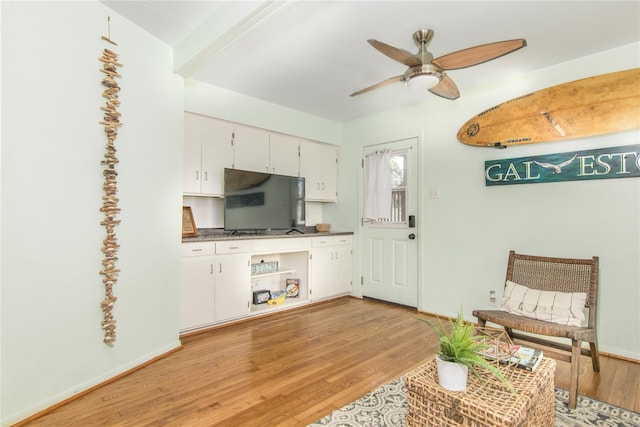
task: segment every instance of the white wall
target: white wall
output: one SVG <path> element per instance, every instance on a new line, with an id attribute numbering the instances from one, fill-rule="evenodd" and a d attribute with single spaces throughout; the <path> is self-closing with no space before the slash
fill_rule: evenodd
<path id="1" fill-rule="evenodd" d="M 638 143 L 640 134 L 637 130 L 604 136 L 515 147 L 504 150 L 466 146 L 457 141 L 456 134 L 461 125 L 477 113 L 497 104 L 532 91 L 581 78 L 640 66 L 640 47 L 638 43 L 528 74 L 512 81 L 490 82 L 484 87 L 463 93 L 457 101 L 449 101 L 427 94 L 424 103 L 360 119 L 344 125 L 340 154 L 340 172 L 339 203 L 324 210 L 324 219 L 330 223 L 341 222 L 344 227 L 359 231 L 359 166 L 363 145 L 393 139 L 399 135 L 423 137 L 420 149 L 420 177 L 421 207 L 418 219 L 420 246 L 419 310 L 454 316 L 462 304 L 467 318 L 472 321 L 471 309 L 488 306 L 489 289 L 501 292 L 509 249 L 531 254 L 573 257 L 600 256 L 599 343 L 603 351 L 640 360 L 640 178 L 488 187 L 484 184 L 484 161 Z M 441 199 L 429 199 L 424 195 L 431 189 L 439 189 Z M 362 264 L 358 255 L 355 275 L 358 283 Z"/>
<path id="2" fill-rule="evenodd" d="M 337 145 L 340 144 L 340 124 L 329 120 L 260 100 L 194 80 L 187 79 L 185 83 L 185 110 L 196 113 L 260 128 Z"/>
<path id="3" fill-rule="evenodd" d="M 1 424 L 7 425 L 179 346 L 178 289 L 179 273 L 183 88 L 183 80 L 172 73 L 172 53 L 168 47 L 101 4 L 86 2 L 2 2 L 2 76 L 1 289 Z M 105 46 L 120 54 L 122 64 L 121 97 L 122 126 L 116 144 L 120 161 L 117 167 L 122 224 L 115 229 L 121 246 L 118 265 L 122 272 L 115 288 L 116 301 L 117 340 L 112 347 L 103 343 L 101 300 L 105 297 L 100 272 L 104 234 L 99 209 L 102 202 L 102 160 L 106 139 L 100 124 L 103 89 L 100 57 Z M 111 36 L 120 46 L 110 46 L 99 38 L 107 32 L 107 16 L 111 16 Z"/>

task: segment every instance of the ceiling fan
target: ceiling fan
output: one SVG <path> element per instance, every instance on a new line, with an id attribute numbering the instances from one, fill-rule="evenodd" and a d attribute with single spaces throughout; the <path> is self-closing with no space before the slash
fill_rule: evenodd
<path id="1" fill-rule="evenodd" d="M 452 70 L 476 65 L 502 56 L 526 46 L 526 39 L 518 39 L 496 42 L 472 47 L 453 52 L 434 59 L 432 53 L 428 52 L 427 47 L 433 38 L 434 32 L 430 29 L 416 31 L 413 35 L 413 39 L 420 50 L 415 54 L 374 39 L 368 39 L 369 43 L 380 52 L 397 61 L 409 67 L 404 74 L 387 79 L 351 94 L 351 96 L 359 95 L 395 82 L 404 82 L 411 86 L 423 87 L 436 95 L 453 100 L 459 97 L 459 91 L 452 79 L 447 76 L 445 70 Z"/>

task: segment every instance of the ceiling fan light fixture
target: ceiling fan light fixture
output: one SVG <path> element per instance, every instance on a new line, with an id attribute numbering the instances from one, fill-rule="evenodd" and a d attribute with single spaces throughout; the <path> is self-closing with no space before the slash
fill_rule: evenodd
<path id="1" fill-rule="evenodd" d="M 412 77 L 407 83 L 408 87 L 413 90 L 427 90 L 432 88 L 436 86 L 440 81 L 440 76 L 432 74 L 423 74 Z"/>
<path id="2" fill-rule="evenodd" d="M 444 74 L 438 70 L 431 64 L 423 64 L 418 66 L 410 67 L 404 75 L 404 79 L 408 87 L 413 90 L 428 90 L 438 85 Z"/>

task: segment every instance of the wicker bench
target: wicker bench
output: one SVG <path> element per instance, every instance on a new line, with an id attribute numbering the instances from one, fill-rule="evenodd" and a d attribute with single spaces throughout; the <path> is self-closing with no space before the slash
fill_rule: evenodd
<path id="1" fill-rule="evenodd" d="M 473 315 L 477 317 L 479 326 L 484 327 L 487 321 L 503 326 L 511 338 L 539 344 L 561 351 L 558 355 L 560 360 L 569 361 L 571 365 L 569 391 L 569 408 L 574 409 L 577 403 L 578 380 L 580 355 L 590 356 L 594 372 L 600 372 L 599 355 L 597 345 L 597 328 L 598 256 L 586 259 L 555 258 L 520 254 L 510 250 L 507 267 L 506 280 L 537 290 L 560 292 L 585 292 L 587 296 L 585 306 L 588 310 L 587 326 L 569 326 L 531 318 L 501 310 L 474 310 Z M 571 345 L 545 338 L 545 336 L 571 339 Z M 582 342 L 589 342 L 589 349 L 582 348 Z M 517 333 L 512 330 L 517 330 L 528 334 Z"/>

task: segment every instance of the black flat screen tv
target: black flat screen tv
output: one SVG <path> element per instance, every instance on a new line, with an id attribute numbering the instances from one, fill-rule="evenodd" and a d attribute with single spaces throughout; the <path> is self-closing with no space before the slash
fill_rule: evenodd
<path id="1" fill-rule="evenodd" d="M 298 231 L 305 226 L 305 178 L 298 177 L 224 168 L 224 229 L 231 232 L 242 231 L 294 230 Z"/>

